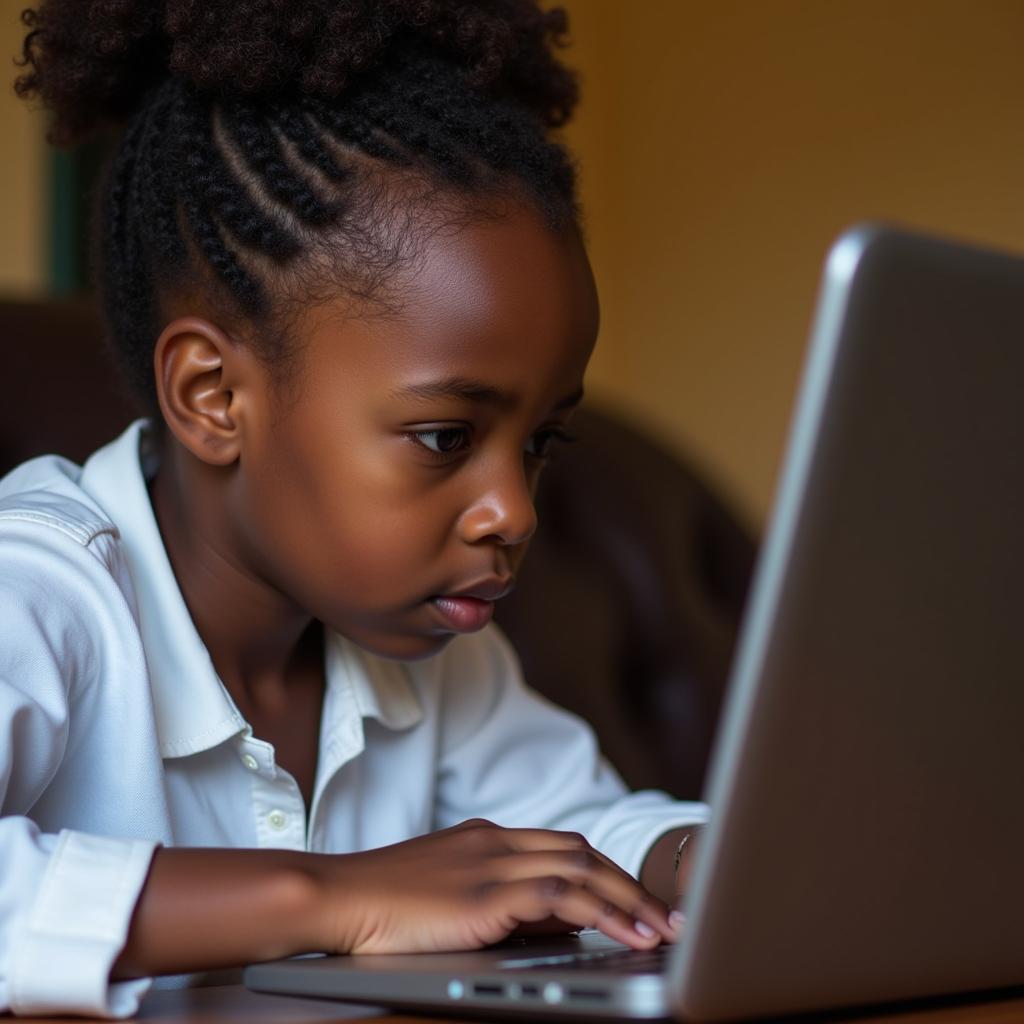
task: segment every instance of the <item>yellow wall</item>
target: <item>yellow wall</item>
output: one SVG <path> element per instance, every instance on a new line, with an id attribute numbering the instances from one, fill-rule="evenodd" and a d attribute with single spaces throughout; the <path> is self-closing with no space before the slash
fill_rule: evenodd
<path id="1" fill-rule="evenodd" d="M 38 293 L 44 288 L 46 273 L 46 211 L 47 169 L 42 115 L 16 99 L 13 90 L 13 82 L 17 72 L 10 60 L 20 51 L 24 31 L 18 15 L 24 4 L 0 0 L 0 46 L 5 74 L 0 92 L 0 137 L 3 141 L 3 157 L 0 164 L 0 294 L 19 295 Z"/>
<path id="2" fill-rule="evenodd" d="M 799 372 L 822 253 L 842 226 L 866 218 L 892 219 L 1024 249 L 1024 2 L 1008 0 L 560 0 L 570 13 L 576 38 L 567 55 L 583 73 L 584 103 L 569 137 L 581 160 L 593 258 L 603 301 L 602 351 L 591 372 L 590 390 L 647 424 L 706 468 L 754 524 L 762 521 L 770 500 Z"/>
<path id="3" fill-rule="evenodd" d="M 889 218 L 1024 249 L 1024 2 L 1009 0 L 562 0 L 573 20 L 573 44 L 566 56 L 583 72 L 584 103 L 568 137 L 581 160 L 590 244 L 604 304 L 602 336 L 590 379 L 591 392 L 627 412 L 702 465 L 754 525 L 762 521 L 769 503 L 800 367 L 821 258 L 830 240 L 845 224 L 867 218 Z M 6 94 L 0 96 L 0 127 L 7 157 L 0 164 L 0 291 L 31 290 L 44 282 L 45 192 L 42 122 Z M 0 41 L 8 54 L 18 50 L 20 33 L 12 3 L 0 12 Z"/>

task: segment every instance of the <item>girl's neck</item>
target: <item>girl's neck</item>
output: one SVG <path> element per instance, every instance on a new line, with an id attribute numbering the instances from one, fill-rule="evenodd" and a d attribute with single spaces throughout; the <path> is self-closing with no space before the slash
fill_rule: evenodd
<path id="1" fill-rule="evenodd" d="M 238 541 L 239 529 L 227 518 L 223 490 L 228 482 L 228 471 L 201 463 L 171 437 L 162 446 L 159 469 L 149 484 L 150 498 L 168 557 L 189 613 L 221 679 L 244 714 L 246 707 L 269 710 L 286 696 L 290 678 L 307 678 L 310 663 L 322 663 L 322 631 L 314 619 L 263 579 L 246 560 Z"/>

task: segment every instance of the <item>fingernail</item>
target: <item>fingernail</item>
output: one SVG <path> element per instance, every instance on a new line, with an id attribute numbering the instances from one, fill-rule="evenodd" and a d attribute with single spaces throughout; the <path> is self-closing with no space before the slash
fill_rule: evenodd
<path id="1" fill-rule="evenodd" d="M 671 928 L 675 931 L 680 931 L 685 922 L 685 917 L 679 912 L 674 910 L 669 913 L 668 921 Z"/>
<path id="2" fill-rule="evenodd" d="M 650 926 L 644 922 L 639 920 L 634 922 L 634 927 L 637 933 L 647 939 L 655 937 L 656 931 Z"/>

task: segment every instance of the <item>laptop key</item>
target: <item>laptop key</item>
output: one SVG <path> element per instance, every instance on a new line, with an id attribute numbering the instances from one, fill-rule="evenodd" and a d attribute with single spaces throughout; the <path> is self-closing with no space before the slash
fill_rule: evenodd
<path id="1" fill-rule="evenodd" d="M 516 958 L 502 961 L 499 966 L 504 969 L 519 969 L 542 970 L 550 969 L 571 970 L 612 969 L 619 973 L 638 974 L 663 973 L 671 945 L 661 945 L 650 951 L 623 949 L 570 953 L 546 956 Z"/>

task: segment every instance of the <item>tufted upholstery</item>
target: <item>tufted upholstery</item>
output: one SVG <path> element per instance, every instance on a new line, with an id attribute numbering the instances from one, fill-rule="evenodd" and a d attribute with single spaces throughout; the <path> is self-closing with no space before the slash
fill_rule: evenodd
<path id="1" fill-rule="evenodd" d="M 593 409 L 582 409 L 572 425 L 580 443 L 562 448 L 543 478 L 538 499 L 540 525 L 516 591 L 499 605 L 498 620 L 519 650 L 529 682 L 548 697 L 590 719 L 604 749 L 633 787 L 662 786 L 683 797 L 698 796 L 754 558 L 754 542 L 694 471 L 619 420 Z M 115 435 L 135 414 L 102 354 L 96 312 L 86 303 L 0 303 L 0 475 L 25 458 L 56 451 L 78 461 Z"/>

